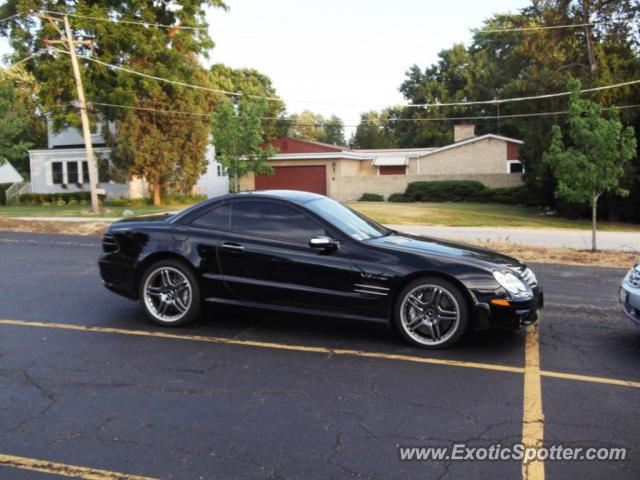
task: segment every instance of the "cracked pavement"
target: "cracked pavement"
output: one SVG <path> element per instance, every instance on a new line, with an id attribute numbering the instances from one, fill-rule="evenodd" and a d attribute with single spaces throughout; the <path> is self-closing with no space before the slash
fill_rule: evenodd
<path id="1" fill-rule="evenodd" d="M 0 453 L 161 478 L 196 479 L 360 478 L 365 479 L 448 478 L 517 478 L 522 470 L 519 462 L 400 462 L 398 446 L 445 446 L 457 441 L 475 446 L 508 445 L 521 440 L 523 409 L 523 378 L 521 374 L 370 358 L 141 337 L 0 325 Z M 0 318 L 155 331 L 160 329 L 144 320 L 136 304 L 102 288 L 97 272 L 98 239 L 0 232 Z M 615 300 L 623 270 L 552 265 L 532 265 L 545 287 L 547 307 L 540 331 L 541 369 L 640 381 L 640 332 L 623 317 Z M 485 332 L 466 335 L 460 344 L 447 351 L 424 352 L 405 345 L 395 334 L 377 327 L 323 318 L 306 318 L 235 309 L 209 309 L 200 323 L 171 332 L 178 333 L 481 362 L 524 367 L 524 332 Z M 625 462 L 546 462 L 546 477 L 640 478 L 638 423 L 640 390 L 543 377 L 542 386 L 546 444 L 585 446 L 624 446 L 631 449 Z M 57 476 L 0 467 L 1 479 L 53 478 Z"/>

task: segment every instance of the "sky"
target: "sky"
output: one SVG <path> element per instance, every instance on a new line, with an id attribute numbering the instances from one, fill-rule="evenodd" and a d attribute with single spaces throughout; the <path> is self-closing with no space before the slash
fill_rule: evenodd
<path id="1" fill-rule="evenodd" d="M 271 78 L 278 94 L 284 99 L 290 114 L 309 109 L 327 116 L 337 114 L 347 126 L 358 124 L 360 112 L 405 103 L 398 90 L 407 69 L 414 63 L 423 68 L 437 61 L 437 53 L 457 42 L 469 43 L 472 29 L 481 27 L 483 20 L 495 13 L 515 12 L 529 4 L 530 0 L 297 0 L 227 0 L 229 11 L 213 9 L 209 12 L 210 33 L 216 43 L 207 63 L 223 63 L 230 66 L 255 68 Z M 0 40 L 0 55 L 9 52 L 6 40 Z M 348 128 L 346 133 L 348 138 L 354 129 Z"/>

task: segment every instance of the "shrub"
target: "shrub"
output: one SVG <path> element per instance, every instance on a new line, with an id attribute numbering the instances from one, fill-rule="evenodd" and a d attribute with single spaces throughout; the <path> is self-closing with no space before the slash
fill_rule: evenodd
<path id="1" fill-rule="evenodd" d="M 6 203 L 6 190 L 13 184 L 9 183 L 0 183 L 0 205 L 5 205 Z"/>
<path id="2" fill-rule="evenodd" d="M 388 199 L 389 202 L 402 203 L 406 203 L 414 201 L 409 197 L 403 193 L 394 193 L 389 196 Z"/>
<path id="3" fill-rule="evenodd" d="M 50 194 L 34 193 L 23 194 L 18 198 L 12 201 L 18 205 L 50 205 L 48 204 L 63 205 L 69 204 L 72 202 L 81 204 L 90 201 L 90 192 L 75 192 L 71 193 L 52 193 Z M 104 201 L 104 195 L 99 195 L 100 199 Z"/>
<path id="4" fill-rule="evenodd" d="M 162 200 L 164 205 L 181 205 L 189 203 L 195 203 L 203 201 L 207 199 L 207 196 L 203 194 L 190 195 L 182 194 L 171 194 L 171 195 L 164 196 Z"/>
<path id="5" fill-rule="evenodd" d="M 373 193 L 363 193 L 359 200 L 359 201 L 378 202 L 382 202 L 384 201 L 384 197 L 382 195 Z"/>
<path id="6" fill-rule="evenodd" d="M 115 207 L 139 207 L 148 205 L 152 202 L 147 198 L 138 198 L 132 199 L 123 197 L 114 198 L 109 200 L 105 203 L 106 206 Z"/>
<path id="7" fill-rule="evenodd" d="M 481 182 L 475 181 L 469 181 L 451 180 L 449 181 L 435 181 L 431 182 L 425 181 L 412 182 L 408 184 L 405 194 L 411 201 L 472 201 L 478 197 L 481 193 L 488 189 Z"/>

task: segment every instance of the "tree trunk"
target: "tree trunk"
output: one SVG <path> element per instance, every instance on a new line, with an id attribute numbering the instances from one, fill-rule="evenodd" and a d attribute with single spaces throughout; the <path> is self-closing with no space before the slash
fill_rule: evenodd
<path id="1" fill-rule="evenodd" d="M 592 246 L 591 251 L 596 253 L 597 249 L 596 233 L 597 227 L 597 207 L 598 195 L 594 192 L 592 200 Z"/>
<path id="2" fill-rule="evenodd" d="M 237 158 L 236 157 L 235 164 L 234 179 L 233 184 L 234 182 L 234 193 L 238 193 L 240 190 L 239 191 L 238 172 L 238 163 L 239 159 Z"/>
<path id="3" fill-rule="evenodd" d="M 152 193 L 153 205 L 156 206 L 161 206 L 162 202 L 161 191 L 161 187 L 159 182 L 155 182 L 152 186 Z"/>

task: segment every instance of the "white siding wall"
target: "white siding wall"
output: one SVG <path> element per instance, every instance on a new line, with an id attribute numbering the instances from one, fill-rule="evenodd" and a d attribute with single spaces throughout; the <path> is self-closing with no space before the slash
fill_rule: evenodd
<path id="1" fill-rule="evenodd" d="M 215 159 L 215 150 L 213 146 L 209 145 L 206 152 L 207 165 L 207 169 L 196 184 L 195 189 L 195 193 L 200 194 L 205 194 L 209 198 L 215 197 L 229 193 L 228 175 L 222 171 L 221 166 Z"/>
<path id="2" fill-rule="evenodd" d="M 67 184 L 67 188 L 63 188 L 61 184 L 53 184 L 51 162 L 67 162 L 71 161 L 78 162 L 86 161 L 85 149 L 79 148 L 77 149 L 56 149 L 34 150 L 29 151 L 32 192 L 37 193 L 55 193 L 89 191 L 89 184 L 83 184 L 79 188 L 75 183 Z M 129 196 L 129 185 L 109 182 L 99 182 L 98 188 L 103 189 L 108 197 L 125 197 Z M 95 148 L 95 154 L 107 157 L 110 152 L 110 148 Z"/>

